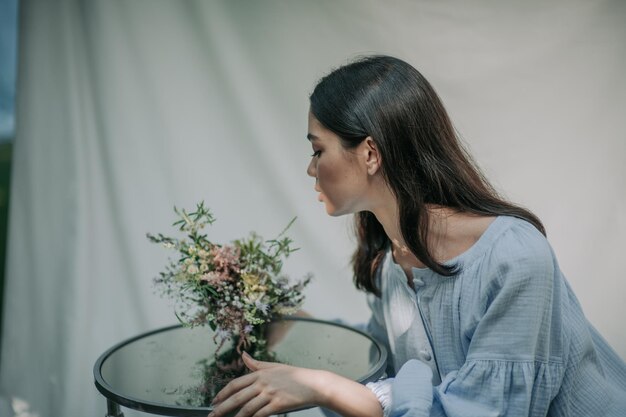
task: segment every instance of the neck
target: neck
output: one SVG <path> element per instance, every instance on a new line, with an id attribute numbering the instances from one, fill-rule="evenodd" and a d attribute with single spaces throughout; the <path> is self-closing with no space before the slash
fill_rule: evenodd
<path id="1" fill-rule="evenodd" d="M 392 243 L 392 249 L 394 258 L 396 262 L 406 269 L 413 267 L 422 267 L 426 266 L 410 251 L 403 237 L 400 229 L 399 212 L 397 202 L 395 198 L 390 196 L 380 200 L 386 202 L 377 206 L 371 210 L 383 227 L 387 236 Z M 427 205 L 427 209 L 429 225 L 428 245 L 436 259 L 438 252 L 437 247 L 445 240 L 448 233 L 448 219 L 456 213 L 459 213 L 455 210 L 447 207 L 432 205 Z"/>

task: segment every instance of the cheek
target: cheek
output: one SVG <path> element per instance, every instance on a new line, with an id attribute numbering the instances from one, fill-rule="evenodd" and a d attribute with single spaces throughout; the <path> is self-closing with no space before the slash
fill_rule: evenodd
<path id="1" fill-rule="evenodd" d="M 317 175 L 320 185 L 332 185 L 336 183 L 341 178 L 341 174 L 337 168 L 339 168 L 331 161 L 328 160 L 324 161 L 320 161 L 317 166 Z"/>

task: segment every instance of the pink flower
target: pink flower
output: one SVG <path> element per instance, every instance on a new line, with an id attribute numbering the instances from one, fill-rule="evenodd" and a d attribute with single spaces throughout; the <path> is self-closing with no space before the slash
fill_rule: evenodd
<path id="1" fill-rule="evenodd" d="M 237 273 L 240 271 L 239 262 L 240 250 L 234 246 L 224 246 L 213 246 L 210 252 L 213 258 L 213 262 L 215 266 L 216 270 L 228 273 L 233 272 Z"/>
<path id="2" fill-rule="evenodd" d="M 218 286 L 222 282 L 231 280 L 231 277 L 228 275 L 220 272 L 214 271 L 209 271 L 201 276 L 200 279 L 208 284 L 212 286 Z"/>

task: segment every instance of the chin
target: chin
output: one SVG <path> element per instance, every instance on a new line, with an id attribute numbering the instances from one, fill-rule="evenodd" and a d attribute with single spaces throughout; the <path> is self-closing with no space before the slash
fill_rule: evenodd
<path id="1" fill-rule="evenodd" d="M 336 210 L 333 206 L 326 203 L 325 202 L 325 207 L 326 213 L 330 216 L 336 216 L 338 215 Z"/>
<path id="2" fill-rule="evenodd" d="M 329 216 L 335 216 L 337 215 L 335 210 L 332 208 L 326 207 L 326 211 Z"/>
<path id="3" fill-rule="evenodd" d="M 335 207 L 331 207 L 333 206 L 326 205 L 326 211 L 329 216 L 335 217 L 339 217 L 351 213 L 351 211 L 338 209 Z"/>

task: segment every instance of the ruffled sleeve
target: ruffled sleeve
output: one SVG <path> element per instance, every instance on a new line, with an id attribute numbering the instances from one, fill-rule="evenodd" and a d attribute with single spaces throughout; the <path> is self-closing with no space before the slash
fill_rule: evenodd
<path id="1" fill-rule="evenodd" d="M 425 364 L 417 360 L 411 360 L 402 367 L 396 377 L 383 381 L 391 388 L 378 400 L 391 403 L 385 415 L 390 417 L 407 416 L 461 416 L 465 417 L 546 415 L 551 400 L 556 394 L 559 379 L 563 370 L 561 365 L 539 362 L 491 361 L 468 361 L 461 370 L 449 373 L 440 385 L 435 387 L 430 386 L 431 369 Z"/>
<path id="2" fill-rule="evenodd" d="M 457 370 L 448 372 L 437 387 L 430 384 L 432 371 L 427 365 L 417 360 L 410 360 L 401 367 L 395 377 L 386 381 L 391 387 L 387 394 L 390 398 L 378 398 L 390 404 L 387 416 L 461 416 L 465 417 L 546 415 L 551 402 L 559 389 L 564 370 L 560 349 L 561 311 L 555 306 L 554 299 L 559 297 L 559 285 L 554 284 L 555 266 L 551 250 L 542 237 L 526 236 L 523 244 L 500 247 L 488 254 L 487 268 L 481 269 L 482 275 L 472 285 L 480 290 L 471 302 L 474 309 L 468 310 L 463 335 L 469 341 L 465 363 Z"/>

